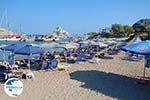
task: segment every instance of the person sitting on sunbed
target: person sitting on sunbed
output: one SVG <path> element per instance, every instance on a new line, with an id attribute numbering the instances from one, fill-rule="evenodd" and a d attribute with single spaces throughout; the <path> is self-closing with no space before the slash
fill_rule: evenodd
<path id="1" fill-rule="evenodd" d="M 27 67 L 28 65 L 28 63 L 23 59 L 22 61 L 21 59 L 19 66 L 23 67 Z"/>
<path id="2" fill-rule="evenodd" d="M 3 60 L 1 65 L 7 68 L 11 68 L 11 65 L 9 64 L 10 63 L 5 60 Z"/>
<path id="3" fill-rule="evenodd" d="M 18 69 L 18 65 L 16 64 L 12 64 L 11 67 L 11 69 L 16 69 L 17 70 Z"/>
<path id="4" fill-rule="evenodd" d="M 34 81 L 35 77 L 33 73 L 33 72 L 30 71 L 32 70 L 24 70 L 23 73 L 22 77 L 23 76 L 22 78 L 27 79 L 33 79 Z"/>
<path id="5" fill-rule="evenodd" d="M 12 65 L 13 67 L 11 69 L 11 73 L 8 73 L 7 75 L 7 79 L 10 78 L 17 78 L 22 77 L 22 71 L 20 69 L 19 71 L 17 67 L 19 66 Z"/>
<path id="6" fill-rule="evenodd" d="M 39 58 L 41 62 L 43 59 L 45 59 L 45 55 L 42 53 L 41 53 Z"/>
<path id="7" fill-rule="evenodd" d="M 74 54 L 71 53 L 67 59 L 67 62 L 70 63 L 75 63 L 75 58 Z"/>

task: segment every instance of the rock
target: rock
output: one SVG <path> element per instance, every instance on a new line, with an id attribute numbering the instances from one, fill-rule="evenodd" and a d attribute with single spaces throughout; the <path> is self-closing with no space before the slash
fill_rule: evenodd
<path id="1" fill-rule="evenodd" d="M 145 32 L 150 31 L 150 19 L 142 19 L 138 21 L 134 24 L 133 25 L 132 27 L 134 28 L 136 32 Z"/>

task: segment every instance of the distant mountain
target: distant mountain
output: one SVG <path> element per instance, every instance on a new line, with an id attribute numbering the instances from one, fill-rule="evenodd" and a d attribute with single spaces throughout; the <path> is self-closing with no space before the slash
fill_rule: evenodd
<path id="1" fill-rule="evenodd" d="M 4 28 L 0 28 L 0 35 L 3 36 L 10 35 L 8 34 L 13 33 L 9 31 Z"/>
<path id="2" fill-rule="evenodd" d="M 21 36 L 21 34 L 8 30 L 4 28 L 0 28 L 0 36 L 6 37 L 9 36 L 15 36 L 16 35 L 17 36 Z"/>

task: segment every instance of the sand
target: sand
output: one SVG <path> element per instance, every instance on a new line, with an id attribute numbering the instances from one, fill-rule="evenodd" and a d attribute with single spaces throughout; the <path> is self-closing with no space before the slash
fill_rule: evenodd
<path id="1" fill-rule="evenodd" d="M 93 64 L 88 62 L 77 64 L 71 64 L 69 68 L 68 68 L 64 71 L 33 71 L 33 72 L 35 76 L 35 80 L 22 80 L 24 87 L 23 93 L 19 96 L 15 98 L 10 97 L 5 93 L 3 88 L 3 84 L 0 84 L 0 100 L 119 100 L 149 100 L 150 98 L 150 84 L 148 83 L 144 85 L 138 84 L 137 85 L 135 81 L 137 77 L 138 76 L 142 76 L 143 74 L 143 67 L 144 63 L 142 62 L 135 62 L 131 61 L 121 60 L 122 54 L 122 53 L 119 54 L 114 56 L 113 55 L 114 59 L 101 59 L 99 64 Z M 150 77 L 150 69 L 146 69 L 146 76 Z"/>

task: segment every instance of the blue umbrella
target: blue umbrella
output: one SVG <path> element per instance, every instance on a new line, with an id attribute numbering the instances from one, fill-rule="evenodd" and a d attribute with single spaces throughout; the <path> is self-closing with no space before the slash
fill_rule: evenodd
<path id="1" fill-rule="evenodd" d="M 11 44 L 7 46 L 6 46 L 0 49 L 7 51 L 12 51 L 13 52 L 19 49 L 21 46 L 20 46 L 16 44 Z"/>
<path id="2" fill-rule="evenodd" d="M 12 53 L 13 63 L 15 63 L 15 58 L 14 51 L 18 50 L 18 49 L 22 47 L 16 44 L 10 44 L 10 45 L 0 48 L 1 49 L 5 51 L 11 51 Z"/>
<path id="3" fill-rule="evenodd" d="M 146 41 L 144 41 L 133 44 L 121 47 L 121 50 L 125 51 L 129 51 L 129 52 L 143 55 L 150 55 L 150 41 L 148 40 Z"/>
<path id="4" fill-rule="evenodd" d="M 44 50 L 42 48 L 30 45 L 27 45 L 19 49 L 14 52 L 15 54 L 26 55 L 28 56 L 28 61 L 29 67 L 30 69 L 30 60 L 31 56 L 35 54 L 39 54 L 44 53 Z"/>
<path id="5" fill-rule="evenodd" d="M 29 55 L 38 54 L 44 53 L 43 49 L 39 47 L 30 45 L 27 45 L 15 51 L 15 54 L 26 55 L 31 56 Z"/>
<path id="6" fill-rule="evenodd" d="M 147 41 L 144 41 L 133 44 L 121 47 L 121 50 L 125 51 L 129 51 L 130 53 L 134 53 L 143 55 L 147 55 L 145 57 L 145 59 L 150 60 L 148 58 L 150 55 L 150 41 L 149 40 L 145 40 Z M 145 77 L 145 67 L 148 65 L 145 64 L 144 68 L 143 77 Z M 147 61 L 146 60 L 146 62 L 147 62 Z"/>

